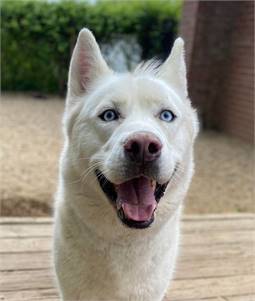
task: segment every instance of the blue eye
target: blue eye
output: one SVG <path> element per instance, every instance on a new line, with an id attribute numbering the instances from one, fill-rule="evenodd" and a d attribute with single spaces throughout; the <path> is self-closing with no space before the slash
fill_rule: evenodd
<path id="1" fill-rule="evenodd" d="M 119 118 L 118 115 L 118 114 L 115 110 L 109 109 L 105 111 L 100 115 L 99 116 L 102 120 L 108 122 L 116 120 Z"/>
<path id="2" fill-rule="evenodd" d="M 159 118 L 163 121 L 168 122 L 172 122 L 176 117 L 173 112 L 172 112 L 169 110 L 163 110 L 160 114 Z"/>

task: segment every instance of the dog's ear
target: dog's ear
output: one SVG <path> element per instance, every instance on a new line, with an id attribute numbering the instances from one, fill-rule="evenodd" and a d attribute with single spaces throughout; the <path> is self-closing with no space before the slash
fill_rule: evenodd
<path id="1" fill-rule="evenodd" d="M 181 97 L 185 99 L 188 97 L 187 86 L 186 71 L 186 67 L 184 55 L 184 43 L 183 39 L 179 37 L 175 41 L 170 54 L 169 56 L 160 68 L 159 73 L 160 77 L 166 81 Z"/>
<path id="2" fill-rule="evenodd" d="M 104 59 L 103 58 L 98 45 L 96 41 L 94 36 L 90 30 L 84 28 L 80 31 L 72 56 L 69 70 L 68 83 L 68 95 L 75 97 L 83 94 L 87 91 L 89 87 L 92 82 L 100 77 L 105 75 L 111 72 Z"/>

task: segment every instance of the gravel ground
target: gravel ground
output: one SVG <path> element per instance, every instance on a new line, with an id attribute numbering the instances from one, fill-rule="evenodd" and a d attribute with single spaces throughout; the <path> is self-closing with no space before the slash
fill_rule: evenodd
<path id="1" fill-rule="evenodd" d="M 4 94 L 2 97 L 0 113 L 0 138 L 1 142 L 0 155 L 1 164 L 0 173 L 0 215 L 24 216 L 29 215 L 41 216 L 50 214 L 53 202 L 53 197 L 56 185 L 58 157 L 62 144 L 61 121 L 64 105 L 63 100 L 53 98 L 42 100 L 25 95 L 18 95 Z M 252 146 L 241 141 L 216 132 L 202 132 L 198 138 L 195 149 L 196 159 L 196 172 L 187 198 L 186 213 L 210 213 L 233 212 L 255 212 L 254 195 L 254 159 Z"/>

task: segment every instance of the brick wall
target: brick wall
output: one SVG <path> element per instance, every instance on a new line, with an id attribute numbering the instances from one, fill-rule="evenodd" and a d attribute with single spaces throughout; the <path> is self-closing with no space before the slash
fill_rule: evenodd
<path id="1" fill-rule="evenodd" d="M 253 143 L 254 129 L 254 27 L 254 1 L 186 1 L 184 5 L 180 30 L 180 35 L 184 37 L 186 44 L 186 54 L 188 67 L 189 87 L 190 96 L 194 104 L 198 109 L 203 128 L 212 128 L 220 130 Z"/>
<path id="2" fill-rule="evenodd" d="M 199 1 L 189 1 L 185 3 L 185 4 L 182 11 L 182 21 L 180 24 L 179 32 L 180 30 L 181 35 L 185 37 L 185 45 L 187 65 L 188 69 L 191 61 L 192 51 L 195 34 L 196 26 L 196 19 Z"/>

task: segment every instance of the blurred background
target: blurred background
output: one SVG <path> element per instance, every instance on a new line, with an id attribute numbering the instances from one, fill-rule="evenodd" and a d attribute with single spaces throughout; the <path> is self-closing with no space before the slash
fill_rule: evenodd
<path id="1" fill-rule="evenodd" d="M 69 61 L 79 30 L 83 27 L 89 27 L 94 33 L 109 65 L 115 70 L 122 72 L 132 69 L 139 61 L 154 57 L 164 60 L 170 51 L 175 37 L 182 36 L 185 41 L 190 97 L 199 114 L 201 125 L 201 131 L 195 147 L 196 172 L 186 200 L 186 213 L 255 212 L 254 187 L 254 18 L 254 1 L 95 1 L 42 1 L 2 0 L 1 5 L 1 86 L 0 129 L 0 216 L 43 216 L 51 214 L 56 186 L 59 153 L 63 144 L 61 125 Z"/>

